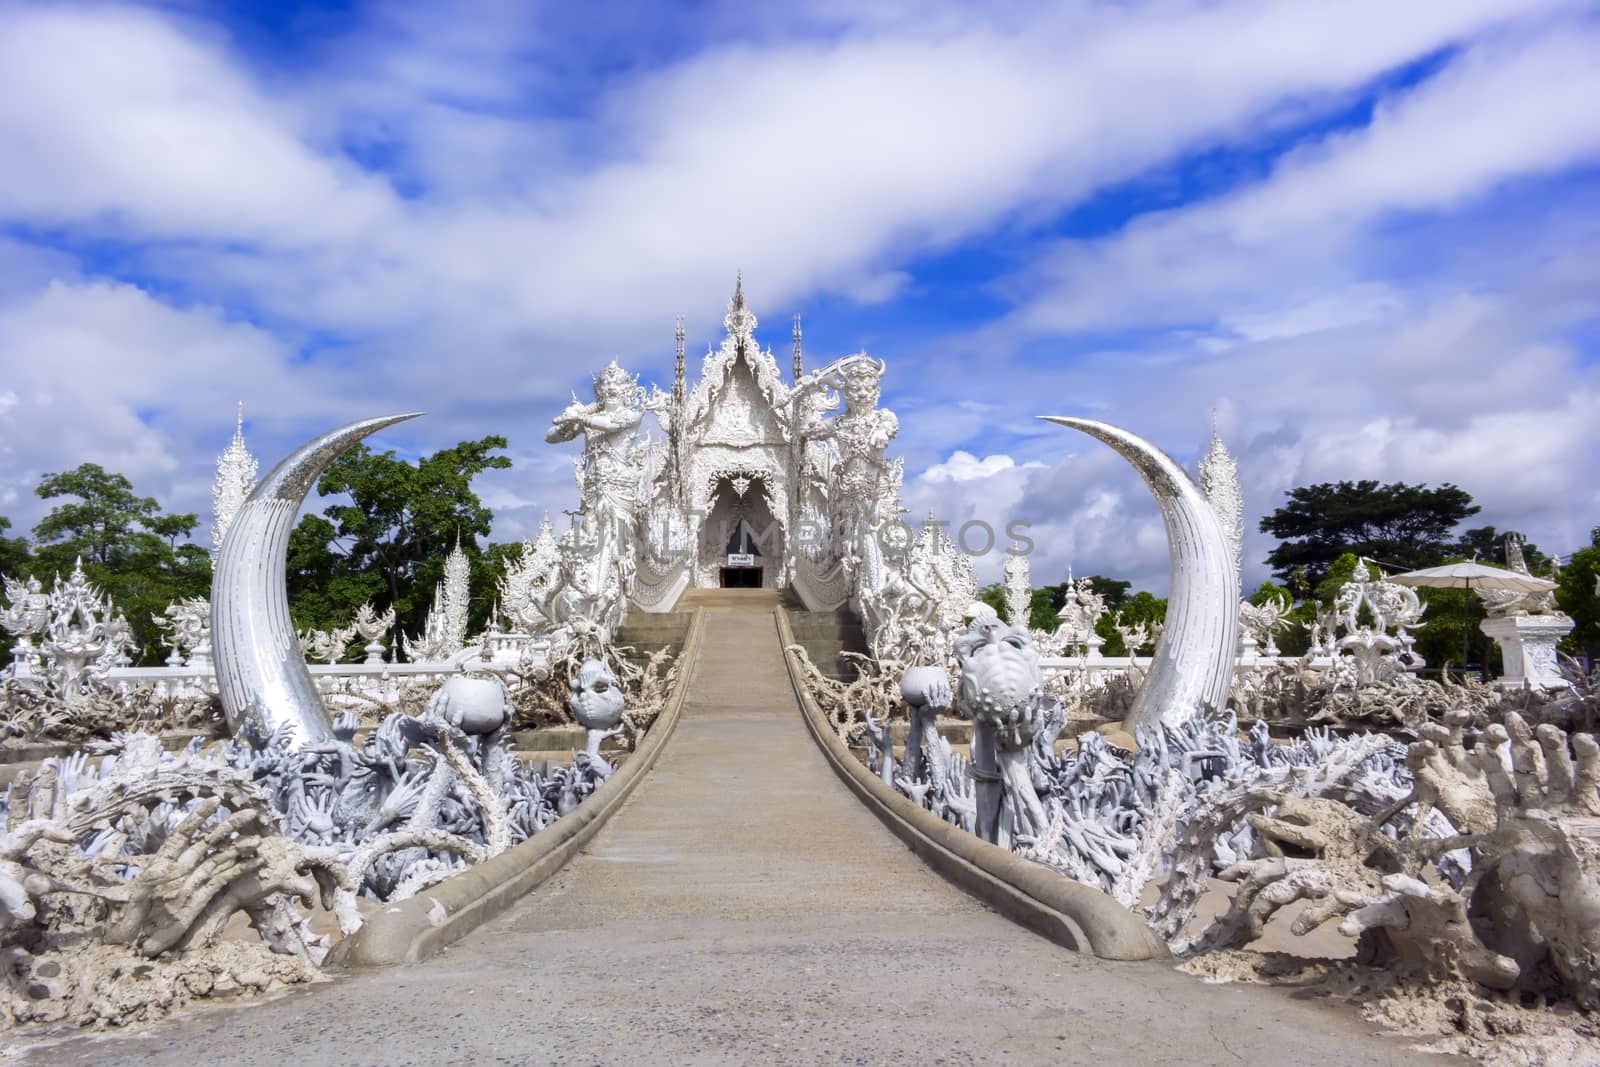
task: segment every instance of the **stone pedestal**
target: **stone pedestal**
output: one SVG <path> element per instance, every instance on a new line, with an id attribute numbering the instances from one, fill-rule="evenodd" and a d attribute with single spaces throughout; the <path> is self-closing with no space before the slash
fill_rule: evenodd
<path id="1" fill-rule="evenodd" d="M 1521 688 L 1525 686 L 1542 689 L 1564 688 L 1568 683 L 1560 673 L 1556 656 L 1556 644 L 1574 628 L 1574 622 L 1564 614 L 1548 615 L 1525 615 L 1490 617 L 1480 624 L 1480 629 L 1499 644 L 1503 655 L 1504 675 L 1494 683 L 1501 688 Z"/>

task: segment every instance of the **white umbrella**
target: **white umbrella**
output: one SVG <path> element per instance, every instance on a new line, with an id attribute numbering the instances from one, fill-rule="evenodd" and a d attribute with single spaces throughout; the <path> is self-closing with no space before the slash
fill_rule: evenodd
<path id="1" fill-rule="evenodd" d="M 1558 587 L 1555 582 L 1504 568 L 1474 562 L 1460 562 L 1388 576 L 1387 581 L 1414 587 L 1449 588 L 1522 592 L 1540 592 L 1553 590 Z M 1463 603 L 1463 669 L 1467 659 L 1468 636 L 1466 624 L 1466 607 Z"/>

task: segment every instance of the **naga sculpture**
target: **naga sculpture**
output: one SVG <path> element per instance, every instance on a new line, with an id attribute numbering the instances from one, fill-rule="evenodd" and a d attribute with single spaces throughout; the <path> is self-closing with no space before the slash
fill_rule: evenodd
<path id="1" fill-rule="evenodd" d="M 227 721 L 235 731 L 257 714 L 267 729 L 287 728 L 296 745 L 331 740 L 331 722 L 299 650 L 289 616 L 285 573 L 288 538 L 300 505 L 327 463 L 371 433 L 417 416 L 413 413 L 361 420 L 311 440 L 280 462 L 255 488 L 234 517 L 219 552 L 212 584 L 211 629 L 219 691 Z"/>
<path id="2" fill-rule="evenodd" d="M 1240 597 L 1239 579 L 1228 540 L 1214 508 L 1179 465 L 1152 444 L 1126 430 L 1101 422 L 1080 418 L 1046 417 L 1047 421 L 1077 429 L 1108 444 L 1131 463 L 1151 491 L 1162 513 L 1168 538 L 1171 574 L 1165 629 L 1148 674 L 1129 715 L 1127 725 L 1177 724 L 1208 709 L 1220 711 L 1225 705 L 1234 667 Z"/>

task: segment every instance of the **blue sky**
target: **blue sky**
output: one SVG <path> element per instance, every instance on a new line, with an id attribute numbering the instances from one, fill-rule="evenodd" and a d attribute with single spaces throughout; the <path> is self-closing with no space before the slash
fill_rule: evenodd
<path id="1" fill-rule="evenodd" d="M 174 507 L 206 513 L 213 462 L 244 399 L 249 443 L 265 461 L 342 419 L 422 407 L 431 415 L 381 440 L 407 452 L 496 431 L 510 437 L 515 467 L 483 480 L 502 539 L 573 503 L 568 456 L 541 441 L 548 419 L 608 358 L 664 382 L 675 314 L 686 315 L 692 353 L 714 342 L 736 270 L 783 366 L 798 311 L 811 364 L 863 348 L 886 359 L 913 512 L 1034 523 L 1037 580 L 1097 571 L 1164 588 L 1165 548 L 1156 509 L 1116 456 L 1032 416 L 1083 413 L 1132 427 L 1188 462 L 1203 448 L 1213 414 L 1240 461 L 1251 527 L 1293 485 L 1348 478 L 1460 483 L 1484 506 L 1478 521 L 1522 530 L 1548 550 L 1571 551 L 1599 520 L 1600 8 L 1557 0 L 1353 0 L 1337 5 L 1241 0 L 962 5 L 934 2 L 742 4 L 204 4 L 0 3 L 0 510 L 25 529 L 44 507 L 30 492 L 41 474 L 93 459 Z M 1264 537 L 1246 541 L 1247 582 L 1263 578 Z"/>

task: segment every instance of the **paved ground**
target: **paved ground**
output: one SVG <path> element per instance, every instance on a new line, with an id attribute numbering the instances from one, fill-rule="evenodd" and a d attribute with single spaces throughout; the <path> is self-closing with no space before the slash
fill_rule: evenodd
<path id="1" fill-rule="evenodd" d="M 1379 1064 L 1425 1062 L 1398 1041 L 1379 1037 L 1350 1013 L 1259 986 L 1207 986 L 1162 964 L 1113 964 L 1065 951 L 985 909 L 929 872 L 837 780 L 806 733 L 783 671 L 774 618 L 765 610 L 711 613 L 683 722 L 657 765 L 586 852 L 512 911 L 425 964 L 355 977 L 238 1008 L 214 1009 L 134 1034 L 69 1041 L 25 1054 L 26 1064 L 156 1063 L 189 1064 L 663 1063 L 810 1063 Z"/>

